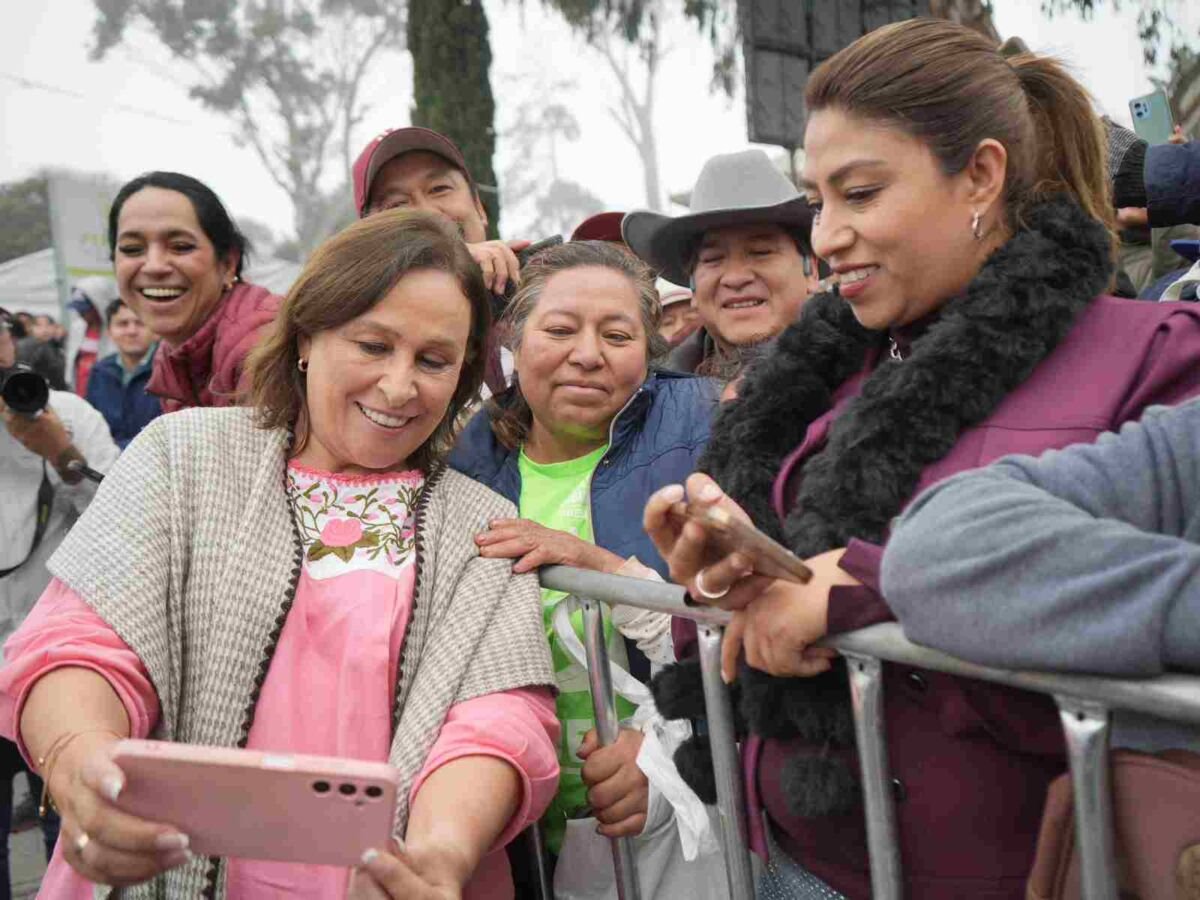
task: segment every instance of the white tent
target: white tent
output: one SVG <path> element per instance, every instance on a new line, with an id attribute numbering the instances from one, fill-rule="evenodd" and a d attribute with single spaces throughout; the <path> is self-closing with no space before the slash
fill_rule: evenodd
<path id="1" fill-rule="evenodd" d="M 47 248 L 0 264 L 0 305 L 12 312 L 26 311 L 35 315 L 47 314 L 63 322 L 61 302 L 52 249 Z M 273 258 L 252 258 L 247 280 L 265 287 L 275 293 L 284 294 L 299 274 L 300 264 Z"/>
<path id="2" fill-rule="evenodd" d="M 45 249 L 0 264 L 0 305 L 12 312 L 26 311 L 35 315 L 48 314 L 61 321 L 62 311 L 52 249 Z"/>

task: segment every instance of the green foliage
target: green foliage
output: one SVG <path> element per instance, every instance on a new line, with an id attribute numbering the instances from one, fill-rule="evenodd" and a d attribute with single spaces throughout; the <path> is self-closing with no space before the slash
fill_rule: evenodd
<path id="1" fill-rule="evenodd" d="M 135 43 L 147 32 L 170 51 L 184 73 L 192 73 L 190 95 L 210 109 L 231 119 L 236 142 L 252 147 L 275 182 L 290 195 L 296 212 L 297 239 L 302 248 L 309 249 L 330 231 L 341 207 L 341 195 L 349 191 L 348 172 L 352 157 L 351 133 L 364 113 L 358 89 L 371 63 L 386 51 L 403 48 L 405 4 L 383 0 L 94 0 L 97 12 L 91 54 L 97 60 L 122 42 Z M 335 172 L 338 187 L 331 191 L 325 186 Z"/>
<path id="2" fill-rule="evenodd" d="M 23 180 L 0 184 L 0 263 L 12 259 L 51 247 L 51 237 L 47 182 L 45 176 L 37 176 Z"/>
<path id="3" fill-rule="evenodd" d="M 1188 46 L 1195 46 L 1200 35 L 1186 33 L 1180 26 L 1180 22 L 1186 20 L 1185 7 L 1191 0 L 1133 0 L 1132 4 L 1137 10 L 1137 27 L 1147 65 L 1156 65 L 1164 48 L 1172 61 L 1178 60 L 1181 54 L 1188 52 Z M 1085 20 L 1089 20 L 1097 10 L 1109 6 L 1116 11 L 1130 5 L 1120 0 L 1042 0 L 1042 10 L 1048 17 L 1071 11 L 1079 13 Z"/>
<path id="4" fill-rule="evenodd" d="M 460 148 L 476 183 L 485 187 L 480 194 L 487 212 L 491 236 L 495 236 L 500 213 L 493 159 L 495 148 L 495 106 L 490 80 L 491 57 L 488 22 L 481 0 L 408 0 L 408 46 L 413 59 L 414 101 L 411 117 L 413 124 L 433 129 L 450 137 Z"/>

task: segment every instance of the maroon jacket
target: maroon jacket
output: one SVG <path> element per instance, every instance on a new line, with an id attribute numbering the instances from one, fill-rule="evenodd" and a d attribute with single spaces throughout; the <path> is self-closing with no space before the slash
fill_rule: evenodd
<path id="1" fill-rule="evenodd" d="M 923 898 L 1023 898 L 1047 785 L 1066 768 L 1061 729 L 1053 702 L 1047 697 L 903 666 L 885 665 L 884 694 L 890 764 L 896 787 L 900 843 L 908 896 Z M 1149 305 L 1102 297 L 1091 305 L 1063 342 L 982 424 L 963 433 L 951 452 L 923 472 L 917 491 L 958 472 L 1016 453 L 1036 453 L 1090 440 L 1140 416 L 1148 405 L 1174 403 L 1200 393 L 1200 308 L 1181 304 Z M 869 897 L 865 826 L 862 814 L 806 821 L 788 815 L 772 761 L 788 751 L 783 742 L 762 742 L 757 777 L 747 785 L 778 825 L 782 844 L 809 869 L 852 897 Z M 830 630 L 834 633 L 894 617 L 874 591 L 837 592 L 831 597 Z M 801 456 L 795 453 L 781 468 L 775 497 L 784 511 L 788 506 L 789 480 Z M 857 546 L 844 563 L 869 576 L 871 553 Z M 838 407 L 825 419 L 813 423 L 806 453 L 815 452 Z M 843 395 L 848 400 L 874 363 L 870 363 Z M 752 760 L 759 748 L 748 741 L 745 755 Z M 975 877 L 954 878 L 956 870 Z"/>
<path id="2" fill-rule="evenodd" d="M 147 385 L 147 391 L 161 398 L 164 411 L 169 412 L 188 407 L 216 407 L 234 405 L 238 402 L 245 359 L 278 313 L 282 300 L 263 287 L 239 282 L 222 300 L 197 333 L 178 346 L 168 347 L 164 341 L 155 356 L 151 378 Z"/>
<path id="3" fill-rule="evenodd" d="M 1047 784 L 1065 769 L 1063 741 L 1055 707 L 1046 697 L 889 663 L 885 668 L 884 696 L 890 766 L 896 782 L 897 813 L 907 897 L 932 898 L 1023 899 Z M 1009 453 L 1035 453 L 1091 439 L 1138 417 L 1149 404 L 1171 404 L 1200 393 L 1200 308 L 1191 304 L 1150 304 L 1104 297 L 1092 302 L 1065 338 L 982 423 L 963 432 L 950 452 L 922 472 L 917 491 L 958 472 L 980 466 Z M 775 836 L 793 858 L 851 898 L 870 897 L 865 824 L 862 813 L 803 820 L 789 813 L 779 775 L 794 746 L 791 742 L 750 737 L 743 748 L 752 845 L 761 852 L 763 811 L 772 820 Z M 835 589 L 830 597 L 829 630 L 834 634 L 894 617 L 876 592 L 879 549 L 853 540 L 841 564 L 869 587 Z M 874 352 L 863 369 L 835 392 L 833 409 L 812 422 L 802 444 L 783 462 L 772 498 L 780 515 L 790 509 L 799 463 L 823 447 L 829 428 L 881 360 Z M 677 629 L 677 653 L 687 655 L 685 629 Z"/>

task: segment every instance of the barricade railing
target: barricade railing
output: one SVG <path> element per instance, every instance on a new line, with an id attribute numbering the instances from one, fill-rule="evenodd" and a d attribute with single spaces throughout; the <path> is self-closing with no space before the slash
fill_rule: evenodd
<path id="1" fill-rule="evenodd" d="M 1048 694 L 1056 701 L 1064 730 L 1073 787 L 1082 893 L 1085 900 L 1118 900 L 1108 753 L 1112 710 L 1127 710 L 1200 727 L 1200 678 L 1179 674 L 1136 680 L 1004 670 L 974 664 L 910 642 L 896 623 L 883 623 L 825 640 L 822 645 L 838 650 L 847 661 L 866 815 L 873 898 L 877 900 L 900 900 L 903 880 L 883 712 L 883 662 L 896 663 Z M 720 677 L 721 642 L 731 615 L 719 609 L 686 604 L 681 586 L 558 566 L 540 570 L 542 587 L 574 594 L 584 605 L 591 687 L 600 740 L 605 745 L 616 739 L 616 716 L 607 651 L 604 643 L 600 604 L 628 606 L 662 612 L 695 621 L 699 636 L 699 652 L 718 800 L 717 804 L 731 900 L 753 900 L 754 884 L 746 833 L 744 795 L 729 690 Z M 614 840 L 614 862 L 619 900 L 640 900 L 634 859 L 629 839 Z"/>

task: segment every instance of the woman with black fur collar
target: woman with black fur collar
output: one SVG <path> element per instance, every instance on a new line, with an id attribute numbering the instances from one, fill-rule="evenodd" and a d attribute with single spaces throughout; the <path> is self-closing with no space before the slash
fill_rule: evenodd
<path id="1" fill-rule="evenodd" d="M 891 521 L 922 487 L 1012 452 L 1036 452 L 1092 439 L 1158 403 L 1173 403 L 1200 391 L 1200 312 L 1192 304 L 1137 304 L 1103 296 L 1113 275 L 1112 215 L 1100 127 L 1084 90 L 1054 61 L 1025 54 L 1006 60 L 980 35 L 945 21 L 914 20 L 876 30 L 830 59 L 808 80 L 804 187 L 817 212 L 813 248 L 840 275 L 840 293 L 814 296 L 718 417 L 707 453 L 686 487 L 689 501 L 740 510 L 787 544 L 817 573 L 804 587 L 756 576 L 739 556 L 719 558 L 705 548 L 704 530 L 693 522 L 680 529 L 666 513 L 685 488 L 665 487 L 647 505 L 646 527 L 677 579 L 695 596 L 737 611 L 727 635 L 725 675 L 735 680 L 749 739 L 744 742 L 752 841 L 765 849 L 764 820 L 778 848 L 767 871 L 766 896 L 871 895 L 847 684 L 840 663 L 810 646 L 822 637 L 894 617 L 878 591 L 879 556 Z M 1046 784 L 1066 767 L 1057 715 L 1048 698 L 889 664 L 884 670 L 887 725 L 907 897 L 1023 898 Z M 679 717 L 703 714 L 694 665 L 680 664 L 656 684 L 659 710 Z M 677 756 L 681 771 L 712 797 L 712 780 L 702 744 L 692 743 Z"/>

